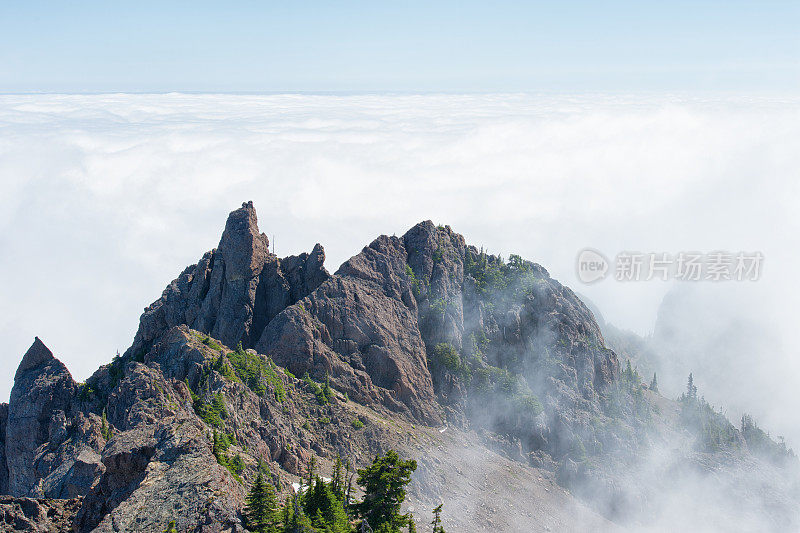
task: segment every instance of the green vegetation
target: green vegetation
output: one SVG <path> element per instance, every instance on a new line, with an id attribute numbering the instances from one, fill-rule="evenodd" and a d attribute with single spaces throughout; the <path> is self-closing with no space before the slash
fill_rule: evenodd
<path id="1" fill-rule="evenodd" d="M 238 380 L 247 385 L 252 391 L 262 397 L 266 392 L 268 384 L 274 391 L 275 399 L 280 402 L 286 398 L 286 392 L 283 383 L 275 368 L 274 363 L 270 360 L 265 360 L 260 356 L 244 350 L 240 342 L 235 350 L 226 355 L 227 362 L 223 360 L 215 365 L 223 369 L 220 373 L 231 379 L 229 375 L 224 374 L 228 361 L 232 366 L 232 370 Z"/>
<path id="2" fill-rule="evenodd" d="M 113 429 L 109 425 L 107 420 L 106 411 L 105 407 L 102 412 L 101 419 L 101 434 L 106 441 L 110 440 L 113 436 Z"/>
<path id="3" fill-rule="evenodd" d="M 697 446 L 707 451 L 714 451 L 731 447 L 738 447 L 738 442 L 736 429 L 721 412 L 717 412 L 704 398 L 698 397 L 692 374 L 690 374 L 687 383 L 687 390 L 678 399 L 681 405 L 681 420 L 685 427 L 697 436 Z"/>
<path id="4" fill-rule="evenodd" d="M 261 471 L 259 471 L 257 477 L 252 486 L 246 499 L 246 506 L 243 513 L 245 518 L 246 530 L 258 533 L 277 533 L 279 529 L 280 518 L 275 491 L 271 483 L 265 481 Z"/>
<path id="5" fill-rule="evenodd" d="M 346 511 L 344 481 L 341 459 L 337 457 L 331 481 L 326 483 L 322 478 L 315 473 L 316 459 L 312 456 L 307 469 L 307 474 L 304 480 L 306 489 L 302 494 L 291 497 L 285 501 L 280 514 L 282 527 L 276 527 L 275 531 L 281 531 L 287 533 L 348 533 L 352 531 L 349 518 Z"/>
<path id="6" fill-rule="evenodd" d="M 632 367 L 629 359 L 625 368 L 611 385 L 602 397 L 604 411 L 609 417 L 630 422 L 638 427 L 649 424 L 652 419 L 651 407 L 644 396 L 642 380 L 637 368 Z"/>
<path id="7" fill-rule="evenodd" d="M 303 375 L 303 381 L 308 385 L 315 396 L 319 405 L 324 405 L 330 402 L 333 394 L 329 384 L 329 380 L 326 376 L 326 380 L 323 386 L 321 386 L 313 380 L 307 372 Z"/>
<path id="8" fill-rule="evenodd" d="M 768 433 L 759 428 L 755 420 L 749 414 L 744 414 L 741 419 L 741 433 L 747 444 L 750 451 L 755 454 L 777 463 L 780 463 L 790 458 L 796 457 L 793 450 L 787 448 L 784 437 L 779 436 L 777 442 L 771 439 Z"/>
<path id="9" fill-rule="evenodd" d="M 350 531 L 350 524 L 341 499 L 333 491 L 330 483 L 326 483 L 317 475 L 304 495 L 303 509 L 306 515 L 311 518 L 313 526 L 320 531 L 343 533 Z"/>
<path id="10" fill-rule="evenodd" d="M 243 484 L 241 474 L 244 470 L 244 462 L 239 454 L 232 459 L 228 456 L 227 452 L 232 442 L 235 442 L 235 437 L 222 433 L 221 434 L 214 430 L 212 440 L 212 452 L 218 463 L 228 469 L 235 479 Z"/>
<path id="11" fill-rule="evenodd" d="M 440 318 L 444 318 L 446 312 L 447 306 L 447 300 L 444 298 L 438 298 L 430 302 L 430 310 L 433 316 Z"/>
<path id="12" fill-rule="evenodd" d="M 471 386 L 479 394 L 495 396 L 497 400 L 506 399 L 506 407 L 513 411 L 522 411 L 527 412 L 528 416 L 536 416 L 542 412 L 542 407 L 538 399 L 533 393 L 524 378 L 505 369 L 487 365 L 473 371 Z"/>
<path id="13" fill-rule="evenodd" d="M 78 389 L 77 397 L 79 401 L 88 401 L 92 399 L 96 392 L 94 388 L 88 383 L 80 383 Z"/>
<path id="14" fill-rule="evenodd" d="M 170 520 L 170 521 L 167 526 L 163 531 L 163 533 L 178 533 L 177 531 L 176 524 L 175 520 Z"/>
<path id="15" fill-rule="evenodd" d="M 464 265 L 465 273 L 473 278 L 475 282 L 475 288 L 478 294 L 486 296 L 491 295 L 498 301 L 512 301 L 525 294 L 531 293 L 542 281 L 541 275 L 535 272 L 533 263 L 524 260 L 518 255 L 510 255 L 509 263 L 505 264 L 502 257 L 489 256 L 482 249 L 477 254 L 468 249 L 465 255 Z"/>
<path id="16" fill-rule="evenodd" d="M 412 286 L 412 292 L 415 298 L 418 300 L 420 299 L 423 293 L 424 283 L 417 278 L 413 270 L 409 264 L 406 264 L 406 274 L 411 282 Z"/>
<path id="17" fill-rule="evenodd" d="M 402 461 L 395 451 L 389 451 L 384 457 L 378 456 L 370 466 L 358 471 L 357 482 L 364 488 L 365 496 L 361 502 L 350 505 L 350 494 L 353 476 L 349 461 L 345 465 L 340 457 L 336 456 L 331 481 L 325 482 L 316 472 L 316 458 L 312 456 L 303 477 L 304 490 L 287 498 L 282 505 L 278 506 L 274 490 L 263 464 L 259 463 L 258 474 L 249 491 L 244 512 L 246 530 L 261 533 L 350 533 L 354 531 L 369 530 L 375 533 L 399 533 L 401 527 L 408 526 L 408 531 L 414 533 L 416 529 L 410 514 L 401 514 L 400 510 L 406 494 L 405 488 L 416 465 L 416 461 Z M 439 517 L 433 531 L 444 533 Z M 351 520 L 359 519 L 364 523 L 354 528 Z M 222 447 L 221 436 L 217 436 L 218 446 Z"/>
<path id="18" fill-rule="evenodd" d="M 353 428 L 357 429 L 361 429 L 364 427 L 364 423 L 359 419 L 358 420 L 357 418 L 352 420 L 351 425 Z"/>
<path id="19" fill-rule="evenodd" d="M 361 519 L 366 521 L 374 532 L 398 533 L 401 527 L 407 526 L 412 519 L 411 514 L 400 514 L 401 506 L 406 496 L 405 486 L 410 482 L 412 472 L 416 471 L 417 463 L 413 460 L 402 461 L 395 450 L 389 450 L 384 457 L 377 456 L 370 467 L 358 470 L 357 484 L 363 488 L 365 494 L 363 500 L 351 506 Z"/>
<path id="20" fill-rule="evenodd" d="M 194 411 L 204 422 L 214 427 L 222 427 L 228 415 L 224 400 L 224 395 L 221 393 L 214 393 L 211 397 L 211 402 L 207 401 L 202 397 L 190 389 Z"/>
<path id="21" fill-rule="evenodd" d="M 470 407 L 475 415 L 492 409 L 491 417 L 476 417 L 492 421 L 492 429 L 503 432 L 521 424 L 531 423 L 544 409 L 524 378 L 506 369 L 488 365 L 483 362 L 479 352 L 468 357 L 466 361 L 450 343 L 440 343 L 433 347 L 429 356 L 430 366 L 435 382 L 442 379 L 445 374 L 459 378 L 467 388 Z M 480 342 L 472 335 L 474 345 L 486 344 L 485 335 Z"/>
<path id="22" fill-rule="evenodd" d="M 454 374 L 462 371 L 463 367 L 461 359 L 455 348 L 450 343 L 442 343 L 435 345 L 432 352 L 431 361 L 434 366 L 439 366 L 445 368 Z"/>
<path id="23" fill-rule="evenodd" d="M 431 523 L 433 527 L 433 533 L 446 533 L 442 525 L 441 516 L 440 517 L 442 510 L 443 504 L 439 504 L 436 508 L 433 509 L 434 518 Z"/>
<path id="24" fill-rule="evenodd" d="M 202 343 L 207 346 L 213 350 L 218 351 L 222 351 L 222 346 L 215 340 L 208 336 L 204 336 L 206 337 L 202 338 Z"/>

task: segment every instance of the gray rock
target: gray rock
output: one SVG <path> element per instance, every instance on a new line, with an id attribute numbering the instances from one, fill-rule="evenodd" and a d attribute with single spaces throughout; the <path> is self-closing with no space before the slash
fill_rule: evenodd
<path id="1" fill-rule="evenodd" d="M 49 499 L 16 498 L 9 496 L 0 496 L 0 531 L 24 531 L 34 533 L 62 533 L 70 530 L 73 519 L 81 504 L 81 498 L 67 500 Z"/>
<path id="2" fill-rule="evenodd" d="M 441 420 L 436 408 L 433 387 L 427 368 L 425 346 L 418 327 L 417 314 L 406 271 L 406 252 L 402 240 L 383 236 L 377 239 L 368 247 L 345 263 L 333 277 L 300 302 L 289 307 L 270 322 L 256 346 L 257 352 L 270 354 L 276 361 L 298 375 L 308 372 L 320 381 L 328 374 L 337 388 L 344 390 L 357 401 L 384 405 L 394 410 L 407 411 L 425 422 L 436 424 Z"/>
<path id="3" fill-rule="evenodd" d="M 8 409 L 8 421 L 6 427 L 6 459 L 9 477 L 8 490 L 10 494 L 20 496 L 41 494 L 37 483 L 50 472 L 41 472 L 31 468 L 37 457 L 37 449 L 51 439 L 51 429 L 55 432 L 54 436 L 58 441 L 60 430 L 58 420 L 53 424 L 53 419 L 59 419 L 71 411 L 71 403 L 76 390 L 76 385 L 67 369 L 37 337 L 23 358 L 16 373 Z"/>
<path id="4" fill-rule="evenodd" d="M 98 484 L 87 497 L 75 521 L 77 531 L 114 532 L 118 531 L 161 532 L 170 520 L 176 520 L 178 531 L 226 531 L 237 528 L 241 522 L 237 512 L 244 504 L 245 488 L 234 480 L 212 455 L 209 441 L 203 426 L 194 416 L 181 416 L 165 420 L 160 424 L 142 424 L 131 430 L 119 433 L 104 450 L 102 458 L 105 470 Z"/>
<path id="5" fill-rule="evenodd" d="M 253 347 L 269 321 L 283 309 L 307 295 L 330 276 L 323 265 L 325 255 L 321 245 L 317 244 L 311 253 L 280 259 L 269 251 L 267 237 L 258 229 L 256 212 L 251 201 L 230 214 L 218 248 L 206 253 L 196 265 L 188 267 L 164 291 L 161 298 L 144 310 L 133 345 L 125 355 L 142 357 L 163 334 L 173 327 L 185 324 L 196 330 L 209 334 L 229 346 L 235 346 L 240 342 L 247 348 Z"/>

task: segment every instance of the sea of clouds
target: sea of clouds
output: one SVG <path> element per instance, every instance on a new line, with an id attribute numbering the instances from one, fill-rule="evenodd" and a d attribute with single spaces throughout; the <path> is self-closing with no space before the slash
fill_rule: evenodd
<path id="1" fill-rule="evenodd" d="M 622 283 L 609 279 L 592 286 L 581 285 L 575 274 L 575 255 L 586 246 L 612 256 L 621 251 L 668 252 L 699 250 L 761 251 L 765 256 L 763 276 L 759 282 L 723 284 L 709 292 L 725 296 L 707 300 L 723 313 L 734 309 L 774 330 L 783 347 L 730 362 L 742 370 L 774 369 L 763 382 L 765 401 L 752 409 L 765 426 L 800 442 L 800 416 L 788 406 L 800 381 L 799 344 L 795 339 L 799 308 L 797 235 L 800 223 L 800 97 L 788 96 L 579 95 L 261 95 L 0 95 L 0 361 L 7 370 L 0 375 L 0 398 L 8 397 L 17 363 L 37 334 L 81 380 L 130 344 L 142 309 L 158 297 L 167 282 L 217 244 L 228 212 L 247 200 L 255 201 L 261 227 L 282 256 L 310 250 L 317 241 L 325 246 L 331 271 L 379 234 L 401 234 L 421 219 L 450 225 L 471 243 L 501 254 L 517 253 L 544 265 L 552 275 L 592 299 L 611 323 L 644 334 L 652 330 L 660 300 L 671 284 L 659 281 Z"/>

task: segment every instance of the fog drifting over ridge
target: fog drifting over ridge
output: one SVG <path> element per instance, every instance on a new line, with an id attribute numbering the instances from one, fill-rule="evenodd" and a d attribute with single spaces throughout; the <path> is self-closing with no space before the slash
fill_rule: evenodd
<path id="1" fill-rule="evenodd" d="M 331 271 L 381 233 L 401 234 L 423 218 L 450 225 L 471 243 L 505 256 L 514 252 L 544 265 L 554 277 L 590 298 L 613 324 L 645 334 L 652 329 L 659 303 L 671 283 L 605 281 L 585 287 L 575 277 L 575 255 L 589 245 L 611 257 L 623 250 L 674 253 L 693 250 L 761 251 L 766 258 L 760 282 L 717 284 L 730 308 L 778 331 L 781 348 L 729 362 L 747 373 L 753 367 L 773 369 L 764 403 L 753 408 L 762 425 L 800 448 L 800 418 L 787 403 L 800 379 L 794 329 L 798 323 L 795 243 L 799 220 L 794 211 L 800 200 L 800 98 L 640 96 L 431 95 L 341 96 L 297 95 L 118 95 L 0 95 L 0 283 L 2 361 L 7 370 L 0 380 L 0 397 L 7 399 L 16 365 L 37 334 L 80 380 L 131 343 L 142 308 L 157 298 L 166 284 L 218 242 L 228 212 L 245 200 L 254 200 L 262 227 L 280 256 L 309 251 L 317 241 L 325 246 Z"/>

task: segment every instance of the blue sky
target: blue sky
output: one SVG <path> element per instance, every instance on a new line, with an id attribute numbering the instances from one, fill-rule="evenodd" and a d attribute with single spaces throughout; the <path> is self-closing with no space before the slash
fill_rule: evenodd
<path id="1" fill-rule="evenodd" d="M 800 85 L 800 1 L 541 2 L 226 2 L 61 2 L 1 0 L 0 5 L 0 92 L 200 91 L 205 92 L 447 91 L 570 91 L 795 91 Z"/>

